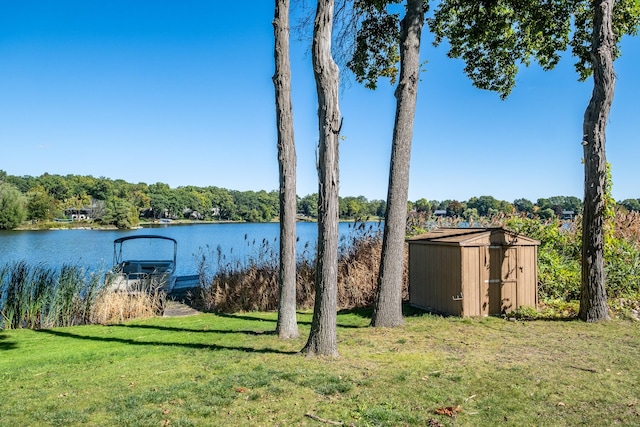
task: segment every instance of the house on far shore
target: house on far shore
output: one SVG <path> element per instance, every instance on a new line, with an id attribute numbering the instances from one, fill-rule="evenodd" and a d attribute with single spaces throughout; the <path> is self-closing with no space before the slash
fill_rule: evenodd
<path id="1" fill-rule="evenodd" d="M 573 220 L 575 217 L 575 212 L 572 210 L 563 210 L 561 213 L 561 219 L 564 220 Z"/>
<path id="2" fill-rule="evenodd" d="M 65 209 L 64 213 L 66 218 L 69 218 L 73 221 L 84 221 L 88 220 L 93 219 L 93 208 L 79 208 L 81 209 L 73 208 L 68 208 L 70 209 Z"/>
<path id="3" fill-rule="evenodd" d="M 434 211 L 433 214 L 436 217 L 444 217 L 447 215 L 447 211 L 443 209 L 439 209 Z"/>

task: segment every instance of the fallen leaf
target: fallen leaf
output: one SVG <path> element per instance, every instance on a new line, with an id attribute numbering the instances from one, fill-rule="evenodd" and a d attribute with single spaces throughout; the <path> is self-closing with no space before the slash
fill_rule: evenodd
<path id="1" fill-rule="evenodd" d="M 246 388 L 242 387 L 236 387 L 235 391 L 239 393 L 245 393 L 247 391 Z"/>
<path id="2" fill-rule="evenodd" d="M 462 409 L 460 405 L 459 405 L 454 408 L 453 406 L 444 407 L 435 409 L 434 413 L 441 415 L 445 415 L 451 417 L 455 417 L 460 412 L 462 412 Z"/>
<path id="3" fill-rule="evenodd" d="M 557 406 L 562 406 L 562 407 L 566 406 L 565 403 L 561 402 L 559 402 L 558 401 Z"/>

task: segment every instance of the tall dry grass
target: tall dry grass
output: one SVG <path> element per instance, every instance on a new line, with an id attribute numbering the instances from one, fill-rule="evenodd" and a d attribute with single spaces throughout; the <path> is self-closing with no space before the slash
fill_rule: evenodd
<path id="1" fill-rule="evenodd" d="M 153 317 L 162 314 L 166 300 L 166 294 L 158 290 L 139 292 L 123 292 L 102 290 L 97 297 L 93 306 L 90 317 L 90 323 L 97 324 L 109 324 L 120 323 L 128 320 Z"/>
<path id="2" fill-rule="evenodd" d="M 200 288 L 194 293 L 193 304 L 203 311 L 231 312 L 246 311 L 271 311 L 277 309 L 278 297 L 278 253 L 276 247 L 268 247 L 269 243 L 263 241 L 258 252 L 263 256 L 255 258 L 247 265 L 237 261 L 228 261 L 221 253 L 219 248 L 212 254 L 202 256 L 199 268 L 201 279 Z M 338 282 L 337 299 L 339 308 L 344 309 L 371 306 L 375 298 L 382 243 L 381 227 L 368 223 L 357 223 L 352 226 L 351 232 L 340 241 L 338 268 Z M 307 245 L 300 255 L 297 263 L 296 292 L 298 308 L 313 308 L 315 296 L 316 264 L 315 256 L 311 256 L 312 250 Z M 217 259 L 216 274 L 209 274 L 208 263 Z M 408 272 L 405 270 L 404 291 L 405 296 Z"/>
<path id="3" fill-rule="evenodd" d="M 625 211 L 617 209 L 614 218 L 614 237 L 622 239 L 631 242 L 640 248 L 640 213 L 633 211 Z"/>

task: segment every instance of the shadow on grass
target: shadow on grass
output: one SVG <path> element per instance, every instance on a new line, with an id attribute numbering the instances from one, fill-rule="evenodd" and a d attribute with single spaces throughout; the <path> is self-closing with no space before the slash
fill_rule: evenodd
<path id="1" fill-rule="evenodd" d="M 216 312 L 215 315 L 221 317 L 232 319 L 239 319 L 253 321 L 277 323 L 277 319 L 267 319 L 259 317 L 255 317 L 247 314 L 230 314 L 226 313 Z M 370 313 L 371 309 L 345 309 L 343 310 L 339 310 L 337 314 L 359 314 L 360 311 L 366 312 L 368 310 Z M 369 326 L 362 326 L 346 324 L 342 324 L 338 323 L 337 326 L 339 328 L 354 328 L 356 329 L 368 327 Z M 311 325 L 312 322 L 306 321 L 299 321 L 298 319 L 297 324 L 300 325 Z M 362 316 L 365 317 L 371 317 L 370 316 Z M 298 313 L 299 316 L 302 313 Z"/>
<path id="2" fill-rule="evenodd" d="M 371 320 L 373 309 L 372 307 L 355 307 L 357 308 L 343 309 L 339 310 L 338 313 L 340 315 L 344 314 L 345 315 L 355 315 L 365 319 Z"/>
<path id="3" fill-rule="evenodd" d="M 8 336 L 4 334 L 0 334 L 0 351 L 10 350 L 13 349 L 17 348 L 17 347 L 16 343 L 8 341 L 9 337 Z"/>
<path id="4" fill-rule="evenodd" d="M 371 319 L 373 315 L 373 307 L 355 307 L 357 308 L 339 310 L 338 314 L 351 314 L 356 315 L 365 319 Z M 405 317 L 411 317 L 429 314 L 433 314 L 428 312 L 412 306 L 405 300 L 402 304 L 402 315 Z"/>
<path id="5" fill-rule="evenodd" d="M 275 331 L 269 330 L 243 330 L 221 329 L 214 329 L 206 328 L 196 329 L 177 327 L 154 325 L 123 324 L 114 324 L 108 326 L 116 328 L 141 329 L 150 329 L 171 332 L 205 333 L 226 334 L 241 334 L 257 336 L 264 335 L 275 335 Z"/>
<path id="6" fill-rule="evenodd" d="M 140 346 L 156 346 L 179 347 L 194 349 L 213 350 L 232 350 L 250 353 L 268 353 L 290 355 L 300 354 L 298 351 L 285 351 L 266 348 L 259 348 L 235 346 L 225 346 L 214 344 L 188 343 L 153 341 L 146 341 L 123 338 L 90 336 L 74 334 L 73 333 L 56 330 L 45 329 L 37 330 L 38 332 L 56 336 L 63 338 L 68 338 L 109 343 L 115 343 Z"/>

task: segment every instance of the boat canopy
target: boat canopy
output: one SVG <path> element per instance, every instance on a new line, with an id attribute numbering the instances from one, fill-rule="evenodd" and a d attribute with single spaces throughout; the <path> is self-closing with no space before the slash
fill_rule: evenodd
<path id="1" fill-rule="evenodd" d="M 164 240 L 172 242 L 174 247 L 173 254 L 173 263 L 175 267 L 177 255 L 177 241 L 174 239 L 169 237 L 157 235 L 132 235 L 119 238 L 114 240 L 114 266 L 123 262 L 122 251 L 123 243 L 130 240 L 155 239 L 160 240 Z"/>
<path id="2" fill-rule="evenodd" d="M 131 236 L 127 236 L 119 238 L 114 240 L 114 244 L 120 244 L 125 241 L 129 240 L 138 239 L 162 239 L 169 240 L 173 242 L 177 245 L 177 241 L 174 239 L 169 237 L 157 235 L 133 235 Z"/>

